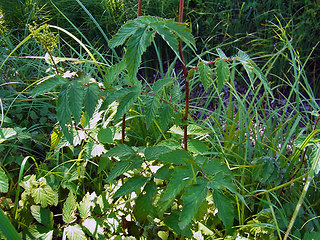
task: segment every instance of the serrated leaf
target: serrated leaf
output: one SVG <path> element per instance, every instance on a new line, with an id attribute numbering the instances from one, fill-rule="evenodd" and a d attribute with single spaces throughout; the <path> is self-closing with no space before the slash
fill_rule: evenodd
<path id="1" fill-rule="evenodd" d="M 222 59 L 217 59 L 215 65 L 216 63 L 216 67 L 215 71 L 216 73 L 217 83 L 218 93 L 220 93 L 221 92 L 224 85 L 229 79 L 230 77 L 230 70 L 227 62 Z"/>
<path id="2" fill-rule="evenodd" d="M 140 28 L 144 27 L 145 25 L 135 20 L 130 20 L 124 24 L 112 38 L 109 42 L 109 46 L 110 48 L 114 48 L 121 45 L 132 35 Z"/>
<path id="3" fill-rule="evenodd" d="M 169 182 L 166 189 L 163 194 L 163 195 L 160 200 L 162 201 L 166 201 L 173 198 L 178 194 L 179 194 L 182 189 L 186 186 L 192 183 L 193 173 L 193 172 L 190 166 L 180 166 L 174 168 L 174 172 L 172 174 Z"/>
<path id="4" fill-rule="evenodd" d="M 68 97 L 69 107 L 72 114 L 73 115 L 76 122 L 76 124 L 80 122 L 82 108 L 82 104 L 84 99 L 84 94 L 83 85 L 78 81 L 74 81 L 69 85 L 68 92 Z"/>
<path id="5" fill-rule="evenodd" d="M 160 108 L 160 98 L 156 95 L 152 96 L 148 96 L 146 99 L 145 104 L 145 115 L 146 125 L 148 129 L 155 118 L 159 108 Z"/>
<path id="6" fill-rule="evenodd" d="M 157 94 L 161 93 L 167 86 L 172 84 L 173 83 L 173 79 L 171 78 L 163 78 L 165 79 L 160 79 L 154 82 L 153 86 L 152 87 L 152 91 Z"/>
<path id="7" fill-rule="evenodd" d="M 156 190 L 156 185 L 154 181 L 149 181 L 144 188 L 143 192 L 139 195 L 135 202 L 135 205 L 133 211 L 135 216 L 137 220 L 141 223 L 146 219 L 152 207 L 152 200 Z"/>
<path id="8" fill-rule="evenodd" d="M 111 129 L 109 128 L 101 128 L 98 133 L 97 137 L 99 142 L 102 143 L 106 143 L 110 144 L 113 143 L 113 133 Z"/>
<path id="9" fill-rule="evenodd" d="M 98 174 L 104 170 L 110 170 L 110 169 L 112 165 L 112 163 L 109 157 L 107 156 L 105 155 L 107 154 L 103 154 L 100 158 L 98 166 Z"/>
<path id="10" fill-rule="evenodd" d="M 55 150 L 58 145 L 61 139 L 62 135 L 63 134 L 59 131 L 59 127 L 55 127 L 53 130 L 53 131 L 50 137 L 50 150 Z"/>
<path id="11" fill-rule="evenodd" d="M 167 129 L 173 115 L 173 110 L 169 103 L 163 103 L 161 107 L 160 106 L 159 115 L 160 117 L 158 121 L 159 121 L 160 127 L 163 132 L 165 132 Z"/>
<path id="12" fill-rule="evenodd" d="M 86 228 L 94 239 L 105 239 L 104 236 L 104 230 L 102 226 L 102 224 L 99 224 L 98 219 L 94 218 L 88 218 L 83 221 L 82 226 Z"/>
<path id="13" fill-rule="evenodd" d="M 105 75 L 103 79 L 104 81 L 104 86 L 105 88 L 109 88 L 112 84 L 114 80 L 118 77 L 121 72 L 124 71 L 126 66 L 124 61 L 120 61 L 120 62 L 108 68 Z"/>
<path id="14" fill-rule="evenodd" d="M 140 94 L 140 92 L 139 88 L 135 87 L 130 87 L 131 91 L 120 99 L 119 98 L 119 103 L 116 114 L 114 118 L 116 119 L 122 117 L 130 108 L 137 99 Z"/>
<path id="15" fill-rule="evenodd" d="M 208 151 L 208 147 L 204 142 L 197 139 L 189 139 L 188 142 L 188 149 L 192 152 L 196 153 L 201 154 Z"/>
<path id="16" fill-rule="evenodd" d="M 5 172 L 0 166 L 0 192 L 2 193 L 6 193 L 8 192 L 9 184 L 8 177 L 7 177 Z"/>
<path id="17" fill-rule="evenodd" d="M 234 212 L 233 205 L 229 199 L 224 195 L 222 191 L 218 190 L 215 190 L 213 193 L 213 200 L 215 205 L 218 210 L 218 215 L 219 217 L 222 221 L 225 227 L 227 232 L 229 232 L 231 229 L 233 225 L 234 217 Z"/>
<path id="18" fill-rule="evenodd" d="M 147 47 L 150 46 L 154 37 L 154 31 L 150 31 L 150 30 L 147 26 L 143 28 L 139 28 L 130 38 L 127 43 L 127 49 L 124 57 L 125 59 L 126 64 L 128 73 L 131 80 L 136 78 L 136 75 L 138 71 L 138 67 L 140 66 L 141 62 L 141 57 L 144 52 L 145 52 Z"/>
<path id="19" fill-rule="evenodd" d="M 223 173 L 228 175 L 232 174 L 228 167 L 227 166 L 223 161 L 216 159 L 208 159 L 210 160 L 206 161 L 202 167 L 202 169 L 204 169 L 207 174 L 214 175 L 220 172 L 224 172 Z"/>
<path id="20" fill-rule="evenodd" d="M 151 160 L 157 160 L 159 156 L 165 153 L 167 153 L 171 151 L 171 149 L 167 147 L 163 146 L 153 146 L 151 147 L 147 147 L 144 152 L 146 159 Z"/>
<path id="21" fill-rule="evenodd" d="M 320 142 L 319 144 L 318 142 L 314 145 L 313 150 L 310 156 L 310 173 L 311 177 L 313 177 L 319 173 L 320 169 Z"/>
<path id="22" fill-rule="evenodd" d="M 200 62 L 198 67 L 199 71 L 199 78 L 201 82 L 202 83 L 205 90 L 208 90 L 213 81 L 213 70 L 206 64 L 202 62 Z"/>
<path id="23" fill-rule="evenodd" d="M 72 120 L 71 117 L 71 113 L 69 105 L 69 101 L 68 94 L 69 83 L 62 85 L 58 98 L 58 99 L 56 111 L 57 111 L 57 120 L 58 120 L 64 134 L 68 141 L 72 144 L 73 140 L 73 137 L 68 128 L 67 124 L 71 124 Z"/>
<path id="24" fill-rule="evenodd" d="M 85 196 L 84 196 L 82 200 L 79 204 L 78 210 L 81 218 L 89 218 L 87 217 L 91 216 L 91 211 L 94 207 L 95 205 L 94 201 L 97 197 L 94 191 L 92 194 L 88 194 L 90 193 L 88 191 Z"/>
<path id="25" fill-rule="evenodd" d="M 179 23 L 172 20 L 168 20 L 166 23 L 166 27 L 168 27 L 168 29 L 176 34 L 178 38 L 179 38 L 185 43 L 192 49 L 196 49 L 195 41 L 190 29 L 189 29 L 185 23 Z"/>
<path id="26" fill-rule="evenodd" d="M 159 168 L 154 176 L 156 178 L 169 181 L 172 175 L 173 171 L 174 170 L 169 167 L 172 165 L 167 164 L 165 165 L 164 165 L 160 168 Z"/>
<path id="27" fill-rule="evenodd" d="M 118 144 L 113 148 L 108 151 L 106 155 L 106 156 L 113 157 L 120 157 L 135 154 L 135 152 L 132 148 L 127 145 L 123 144 Z"/>
<path id="28" fill-rule="evenodd" d="M 182 196 L 182 201 L 183 199 L 184 203 L 182 211 L 180 215 L 180 219 L 179 226 L 182 230 L 183 229 L 191 222 L 192 218 L 196 215 L 201 204 L 205 199 L 207 194 L 207 185 L 206 183 L 202 183 L 200 184 L 195 184 L 188 186 L 185 188 L 185 192 Z"/>
<path id="29" fill-rule="evenodd" d="M 191 155 L 186 152 L 185 150 L 173 150 L 173 151 L 163 154 L 159 156 L 159 160 L 166 162 L 172 163 L 178 165 L 185 165 L 187 161 L 188 162 L 193 160 L 192 159 Z"/>
<path id="30" fill-rule="evenodd" d="M 179 226 L 179 213 L 177 211 L 173 211 L 169 216 L 164 219 L 164 223 L 170 228 L 177 234 L 182 235 L 186 237 L 192 237 L 193 235 L 192 231 L 188 228 L 186 228 L 182 230 Z"/>
<path id="31" fill-rule="evenodd" d="M 216 49 L 220 59 L 227 59 L 227 57 L 223 51 L 219 48 Z"/>
<path id="32" fill-rule="evenodd" d="M 76 219 L 75 212 L 78 206 L 78 204 L 76 201 L 74 194 L 70 190 L 68 197 L 63 205 L 62 213 L 63 221 L 68 224 L 69 224 L 75 221 Z"/>
<path id="33" fill-rule="evenodd" d="M 92 117 L 96 107 L 98 103 L 99 97 L 99 87 L 96 85 L 98 84 L 91 84 L 85 87 L 84 103 L 85 109 L 87 111 L 89 119 Z"/>
<path id="34" fill-rule="evenodd" d="M 22 234 L 23 238 L 23 239 L 30 240 L 38 239 L 41 240 L 51 240 L 53 237 L 53 230 L 49 229 L 51 228 L 44 227 L 40 225 L 31 225 L 33 226 L 29 226 L 26 230 L 24 230 Z"/>
<path id="35" fill-rule="evenodd" d="M 36 87 L 32 90 L 32 98 L 36 97 L 38 95 L 43 93 L 48 92 L 57 87 L 68 82 L 68 80 L 59 75 L 55 75 L 50 78 L 44 80 L 38 83 Z"/>
<path id="36" fill-rule="evenodd" d="M 16 135 L 18 133 L 12 128 L 0 128 L 0 143 L 4 142 L 5 141 L 11 137 Z"/>
<path id="37" fill-rule="evenodd" d="M 86 236 L 81 227 L 77 224 L 68 226 L 64 229 L 63 235 L 68 236 L 66 237 L 70 240 L 87 240 Z"/>
<path id="38" fill-rule="evenodd" d="M 113 198 L 117 198 L 137 191 L 138 190 L 147 182 L 149 178 L 140 176 L 135 176 L 131 178 L 120 187 L 116 192 L 113 197 Z"/>
<path id="39" fill-rule="evenodd" d="M 47 208 L 43 208 L 40 206 L 36 205 L 32 205 L 30 208 L 32 216 L 40 223 L 49 228 L 52 228 L 53 226 L 53 213 Z"/>
<path id="40" fill-rule="evenodd" d="M 53 191 L 51 187 L 48 185 L 47 184 L 45 179 L 39 179 L 38 181 L 39 185 L 38 188 L 32 189 L 31 194 L 34 199 L 34 201 L 37 205 L 38 204 L 40 203 L 43 208 L 45 208 L 49 205 L 57 205 L 58 201 L 58 197 L 57 193 Z"/>

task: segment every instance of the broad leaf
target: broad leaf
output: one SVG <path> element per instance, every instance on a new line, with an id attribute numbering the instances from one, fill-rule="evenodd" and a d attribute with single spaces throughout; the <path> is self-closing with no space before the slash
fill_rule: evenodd
<path id="1" fill-rule="evenodd" d="M 318 142 L 314 145 L 313 150 L 310 156 L 310 170 L 309 170 L 311 177 L 313 177 L 319 173 L 320 169 L 320 143 Z"/>
<path id="2" fill-rule="evenodd" d="M 87 240 L 86 236 L 81 227 L 77 224 L 73 225 L 70 225 L 65 228 L 64 229 L 63 235 L 68 237 L 69 240 Z"/>
<path id="3" fill-rule="evenodd" d="M 166 27 L 175 34 L 176 34 L 179 39 L 180 39 L 185 43 L 192 49 L 195 49 L 196 47 L 194 37 L 193 37 L 190 29 L 185 26 L 188 26 L 184 23 L 179 23 L 172 20 L 168 20 L 166 24 Z"/>
<path id="4" fill-rule="evenodd" d="M 120 99 L 119 98 L 119 103 L 116 114 L 114 118 L 116 119 L 122 117 L 130 108 L 137 99 L 140 94 L 140 88 L 136 87 L 131 87 L 129 92 Z"/>
<path id="5" fill-rule="evenodd" d="M 149 31 L 151 30 L 147 27 L 143 27 L 145 28 L 139 28 L 130 38 L 127 43 L 127 49 L 125 55 L 125 60 L 127 68 L 128 73 L 131 80 L 131 81 L 136 78 L 136 75 L 138 71 L 138 67 L 140 66 L 141 62 L 141 57 L 144 52 L 145 52 L 147 47 L 150 46 L 153 40 L 154 36 L 154 31 Z"/>
<path id="6" fill-rule="evenodd" d="M 227 59 L 227 57 L 223 51 L 219 48 L 216 49 L 220 59 Z"/>
<path id="7" fill-rule="evenodd" d="M 146 148 L 144 153 L 146 158 L 146 159 L 151 160 L 157 160 L 159 156 L 165 153 L 167 153 L 171 151 L 171 149 L 167 147 L 163 146 L 151 146 Z"/>
<path id="8" fill-rule="evenodd" d="M 99 142 L 101 143 L 105 143 L 112 144 L 113 142 L 113 134 L 112 130 L 108 127 L 109 128 L 101 128 L 98 133 L 97 137 Z"/>
<path id="9" fill-rule="evenodd" d="M 115 79 L 118 78 L 119 74 L 123 71 L 124 71 L 126 66 L 124 61 L 122 61 L 108 68 L 106 73 L 103 79 L 104 81 L 104 86 L 105 88 L 109 88 L 112 84 Z"/>
<path id="10" fill-rule="evenodd" d="M 0 143 L 4 142 L 5 141 L 11 137 L 15 136 L 18 133 L 12 128 L 0 128 Z"/>
<path id="11" fill-rule="evenodd" d="M 174 80 L 171 78 L 163 78 L 165 79 L 160 79 L 154 82 L 153 86 L 152 87 L 152 91 L 157 94 L 159 94 L 164 91 L 165 87 L 172 85 L 172 84 Z"/>
<path id="12" fill-rule="evenodd" d="M 174 171 L 171 176 L 169 183 L 160 200 L 161 201 L 166 201 L 173 198 L 178 194 L 179 194 L 182 189 L 186 186 L 192 183 L 193 173 L 192 168 L 190 167 L 183 166 L 181 167 L 179 166 L 174 168 Z"/>
<path id="13" fill-rule="evenodd" d="M 68 89 L 68 97 L 69 107 L 72 114 L 73 115 L 76 122 L 76 124 L 80 122 L 81 113 L 82 109 L 82 104 L 84 99 L 84 95 L 83 86 L 80 82 L 75 80 L 70 85 Z"/>
<path id="14" fill-rule="evenodd" d="M 218 215 L 221 220 L 226 228 L 226 230 L 228 233 L 231 229 L 233 225 L 234 217 L 234 211 L 232 202 L 224 195 L 222 191 L 218 190 L 215 190 L 213 193 L 213 198 L 215 206 L 218 210 Z"/>
<path id="15" fill-rule="evenodd" d="M 42 227 L 44 226 L 37 224 L 39 225 L 34 225 L 30 226 L 25 230 L 22 233 L 22 235 L 23 239 L 30 240 L 38 239 L 41 240 L 49 240 L 53 239 L 53 230 L 47 227 Z"/>
<path id="16" fill-rule="evenodd" d="M 63 221 L 68 224 L 69 224 L 75 221 L 76 219 L 75 213 L 78 206 L 78 205 L 75 198 L 74 194 L 70 190 L 68 197 L 63 205 L 62 213 Z"/>
<path id="17" fill-rule="evenodd" d="M 147 182 L 149 178 L 140 176 L 135 176 L 131 178 L 120 187 L 116 192 L 113 197 L 114 198 L 116 198 L 129 194 L 138 190 Z"/>
<path id="18" fill-rule="evenodd" d="M 166 162 L 172 163 L 178 165 L 185 165 L 187 161 L 188 162 L 192 161 L 192 156 L 189 154 L 184 150 L 173 150 L 173 151 L 163 154 L 159 156 L 159 160 Z"/>
<path id="19" fill-rule="evenodd" d="M 55 75 L 50 78 L 48 78 L 38 83 L 36 87 L 32 90 L 32 98 L 36 97 L 38 95 L 43 93 L 48 92 L 57 87 L 68 82 L 68 80 L 59 75 Z"/>
<path id="20" fill-rule="evenodd" d="M 89 218 L 87 217 L 91 216 L 91 211 L 94 207 L 95 205 L 94 201 L 97 197 L 94 191 L 92 194 L 90 194 L 87 192 L 85 196 L 84 196 L 82 200 L 79 204 L 78 208 L 79 212 L 81 218 Z"/>
<path id="21" fill-rule="evenodd" d="M 92 84 L 91 84 L 85 87 L 84 104 L 86 112 L 87 110 L 88 116 L 90 118 L 92 117 L 96 107 L 98 103 L 99 97 L 99 88 L 96 83 Z"/>
<path id="22" fill-rule="evenodd" d="M 113 157 L 120 157 L 124 156 L 131 155 L 135 154 L 135 152 L 132 148 L 127 145 L 123 144 L 118 144 L 113 148 L 108 151 L 106 155 L 106 156 Z"/>
<path id="23" fill-rule="evenodd" d="M 156 190 L 156 185 L 154 181 L 149 181 L 144 188 L 143 192 L 139 195 L 135 202 L 135 205 L 133 211 L 135 216 L 137 220 L 141 223 L 146 219 L 152 207 L 152 200 Z"/>
<path id="24" fill-rule="evenodd" d="M 5 172 L 0 166 L 0 192 L 3 193 L 7 193 L 8 191 L 9 186 L 8 177 L 7 177 Z"/>
<path id="25" fill-rule="evenodd" d="M 186 237 L 192 237 L 193 235 L 192 231 L 188 228 L 181 229 L 179 225 L 179 211 L 178 213 L 175 209 L 169 216 L 164 219 L 164 223 L 170 228 L 177 234 L 182 235 Z"/>
<path id="26" fill-rule="evenodd" d="M 213 70 L 206 64 L 202 62 L 200 62 L 199 65 L 199 78 L 201 82 L 202 83 L 205 90 L 208 90 L 213 81 Z"/>
<path id="27" fill-rule="evenodd" d="M 194 184 L 186 187 L 185 192 L 182 196 L 182 201 L 183 199 L 184 203 L 182 211 L 180 215 L 180 220 L 179 225 L 181 229 L 183 229 L 190 223 L 192 219 L 197 213 L 200 206 L 205 199 L 207 194 L 207 185 L 206 183 L 203 183 L 199 184 Z"/>
<path id="28" fill-rule="evenodd" d="M 146 125 L 148 129 L 155 118 L 159 108 L 160 108 L 160 98 L 156 95 L 152 96 L 148 96 L 146 99 L 145 104 L 145 115 Z"/>
<path id="29" fill-rule="evenodd" d="M 218 59 L 217 61 L 216 59 L 216 68 L 215 70 L 216 74 L 217 82 L 218 93 L 220 93 L 221 92 L 223 87 L 228 80 L 229 80 L 230 76 L 230 70 L 227 62 L 222 59 Z"/>
<path id="30" fill-rule="evenodd" d="M 36 220 L 40 223 L 49 228 L 52 228 L 53 226 L 53 213 L 47 208 L 43 208 L 37 205 L 33 205 L 30 207 L 31 213 Z"/>
<path id="31" fill-rule="evenodd" d="M 53 191 L 51 187 L 48 185 L 47 184 L 45 179 L 42 178 L 38 180 L 39 184 L 38 188 L 33 189 L 31 192 L 32 197 L 34 198 L 34 202 L 37 204 L 39 204 L 40 203 L 43 208 L 45 208 L 49 205 L 57 205 L 58 201 L 58 197 L 57 193 Z"/>
<path id="32" fill-rule="evenodd" d="M 104 232 L 103 225 L 100 223 L 99 223 L 98 219 L 94 218 L 88 218 L 83 221 L 82 226 L 86 228 L 90 234 L 94 239 L 105 239 L 104 236 Z"/>

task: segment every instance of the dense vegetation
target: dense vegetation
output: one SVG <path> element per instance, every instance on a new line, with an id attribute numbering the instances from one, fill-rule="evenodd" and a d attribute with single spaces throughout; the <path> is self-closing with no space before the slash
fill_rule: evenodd
<path id="1" fill-rule="evenodd" d="M 318 1 L 292 1 L 170 0 L 135 1 L 113 0 L 11 0 L 0 0 L 0 71 L 1 75 L 0 90 L 0 237 L 6 239 L 256 239 L 320 239 L 318 175 L 320 169 L 319 120 L 319 29 L 318 17 L 320 6 Z"/>

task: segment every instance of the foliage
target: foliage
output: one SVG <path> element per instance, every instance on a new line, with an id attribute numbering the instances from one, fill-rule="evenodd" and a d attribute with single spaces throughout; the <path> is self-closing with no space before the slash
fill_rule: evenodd
<path id="1" fill-rule="evenodd" d="M 282 239 L 291 238 L 310 239 L 319 235 L 318 206 L 319 195 L 311 181 L 318 182 L 319 164 L 319 106 L 305 72 L 305 66 L 281 21 L 271 27 L 280 39 L 275 44 L 281 47 L 279 51 L 257 59 L 241 49 L 231 53 L 220 45 L 208 50 L 199 48 L 188 25 L 161 17 L 143 16 L 125 22 L 109 41 L 107 34 L 99 38 L 108 42 L 110 56 L 95 48 L 75 24 L 72 32 L 58 26 L 46 25 L 31 27 L 30 32 L 1 63 L 1 70 L 13 68 L 26 61 L 38 65 L 31 81 L 17 68 L 17 74 L 3 75 L 2 81 L 8 80 L 9 84 L 1 84 L 1 116 L 0 145 L 2 149 L 0 171 L 0 207 L 6 216 L 0 216 L 6 224 L 9 220 L 16 230 L 4 227 L 1 220 L 0 228 L 8 239 L 17 232 L 24 239 L 89 239 L 122 239 L 126 238 L 147 239 L 217 239 Z M 187 79 L 190 83 L 190 109 L 187 120 L 182 116 L 186 107 L 184 92 L 186 88 L 176 67 L 180 57 L 178 43 L 183 42 L 191 59 L 187 65 L 190 69 Z M 159 68 L 157 77 L 151 81 L 138 74 L 147 54 L 156 51 Z M 93 15 L 94 0 L 83 3 L 76 1 L 87 24 L 90 20 L 102 35 L 104 32 Z M 276 85 L 270 81 L 274 76 L 280 60 L 291 66 L 287 74 L 291 79 L 285 79 L 280 71 L 276 78 L 282 84 Z M 118 8 L 125 9 L 123 1 L 105 1 L 111 12 Z M 162 64 L 161 53 L 169 49 L 172 57 Z M 188 151 L 182 149 L 187 121 Z M 63 14 L 61 1 L 51 1 L 57 11 Z M 155 1 L 163 9 L 176 1 Z M 189 5 L 205 7 L 201 1 L 188 1 Z M 241 8 L 242 13 L 249 11 L 245 3 Z M 43 48 L 37 46 L 30 38 L 35 38 Z M 65 15 L 69 23 L 74 20 Z M 66 7 L 75 7 L 74 2 Z M 50 30 L 59 31 L 59 35 Z M 148 7 L 152 2 L 146 1 Z"/>

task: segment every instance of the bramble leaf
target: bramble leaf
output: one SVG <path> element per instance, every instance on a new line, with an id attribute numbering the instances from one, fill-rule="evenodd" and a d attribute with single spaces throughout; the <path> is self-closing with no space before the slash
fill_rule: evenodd
<path id="1" fill-rule="evenodd" d="M 222 221 L 225 227 L 227 232 L 230 231 L 233 225 L 234 217 L 234 212 L 233 205 L 230 200 L 225 196 L 221 190 L 215 190 L 213 193 L 213 197 L 214 203 L 216 207 L 218 210 L 218 215 L 219 217 Z"/>
<path id="2" fill-rule="evenodd" d="M 38 95 L 43 93 L 48 92 L 57 87 L 68 82 L 68 80 L 59 75 L 55 75 L 38 83 L 36 87 L 32 90 L 32 98 L 36 97 Z"/>
<path id="3" fill-rule="evenodd" d="M 31 213 L 36 220 L 40 223 L 47 227 L 52 228 L 53 226 L 53 213 L 47 208 L 42 208 L 41 206 L 35 205 L 33 205 L 30 207 Z"/>
<path id="4" fill-rule="evenodd" d="M 131 178 L 120 187 L 116 192 L 113 197 L 114 198 L 116 198 L 129 194 L 138 190 L 147 182 L 149 178 L 140 176 L 135 176 Z"/>
<path id="5" fill-rule="evenodd" d="M 208 90 L 213 81 L 213 70 L 206 64 L 202 62 L 200 62 L 198 66 L 199 68 L 199 78 L 201 82 L 202 83 L 205 90 Z"/>
<path id="6" fill-rule="evenodd" d="M 78 206 L 78 204 L 76 201 L 74 194 L 70 190 L 68 197 L 63 205 L 62 213 L 63 221 L 68 224 L 69 224 L 75 221 L 76 219 L 75 212 Z"/>
<path id="7" fill-rule="evenodd" d="M 83 86 L 80 82 L 75 80 L 70 85 L 68 89 L 68 97 L 69 107 L 72 114 L 73 115 L 76 122 L 76 124 L 80 122 L 82 108 L 82 104 L 84 99 L 84 95 Z"/>
<path id="8" fill-rule="evenodd" d="M 86 112 L 87 111 L 89 119 L 90 118 L 92 117 L 96 107 L 98 103 L 99 97 L 99 86 L 98 88 L 97 84 L 89 84 L 89 85 L 85 87 L 84 104 Z"/>
<path id="9" fill-rule="evenodd" d="M 82 200 L 79 204 L 78 210 L 81 218 L 89 218 L 87 217 L 91 216 L 91 211 L 94 207 L 95 205 L 94 201 L 97 196 L 96 195 L 94 191 L 92 194 L 88 194 L 90 193 L 88 191 L 85 196 L 84 196 Z"/>
<path id="10" fill-rule="evenodd" d="M 218 59 L 217 61 L 216 59 L 216 67 L 215 71 L 216 73 L 217 83 L 218 93 L 220 93 L 221 92 L 224 85 L 229 79 L 230 77 L 230 70 L 227 62 L 222 59 Z"/>

